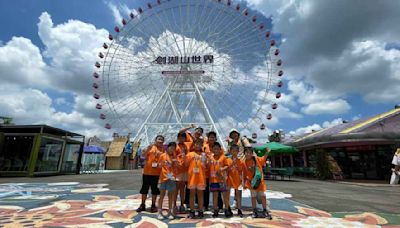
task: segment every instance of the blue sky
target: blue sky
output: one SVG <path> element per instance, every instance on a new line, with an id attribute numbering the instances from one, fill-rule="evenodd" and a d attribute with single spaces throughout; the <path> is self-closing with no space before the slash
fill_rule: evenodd
<path id="1" fill-rule="evenodd" d="M 272 1 L 249 0 L 241 4 L 248 4 L 250 8 L 257 9 L 259 14 L 272 19 L 275 36 L 282 39 L 281 49 L 284 62 L 285 80 L 283 110 L 278 115 L 279 121 L 272 123 L 271 128 L 299 134 L 315 129 L 336 124 L 343 120 L 352 120 L 358 118 L 364 118 L 390 110 L 400 101 L 400 63 L 399 45 L 400 30 L 397 25 L 400 21 L 397 13 L 400 8 L 399 3 L 392 1 L 382 1 L 380 7 L 374 7 L 374 0 L 364 3 L 341 1 Z M 108 33 L 113 30 L 119 15 L 127 18 L 126 9 L 134 9 L 145 5 L 148 1 L 117 1 L 79 0 L 57 1 L 47 0 L 37 1 L 15 0 L 13 1 L 0 1 L 0 20 L 2 31 L 0 35 L 0 74 L 0 116 L 13 116 L 16 123 L 44 123 L 91 135 L 97 134 L 105 137 L 112 133 L 104 131 L 93 105 L 90 86 L 92 82 L 90 76 L 97 52 L 95 48 L 100 46 Z M 82 39 L 78 46 L 73 45 L 63 34 L 76 35 Z M 79 53 L 76 59 L 69 59 L 68 52 Z"/>

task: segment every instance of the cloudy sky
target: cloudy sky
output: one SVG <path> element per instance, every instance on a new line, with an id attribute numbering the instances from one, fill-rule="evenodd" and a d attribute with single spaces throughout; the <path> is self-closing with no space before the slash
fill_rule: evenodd
<path id="1" fill-rule="evenodd" d="M 281 103 L 283 108 L 279 110 L 277 121 L 271 122 L 270 128 L 298 134 L 338 124 L 343 120 L 352 120 L 366 117 L 390 110 L 396 104 L 400 103 L 400 18 L 400 2 L 393 0 L 376 1 L 370 0 L 316 0 L 312 1 L 246 0 L 249 7 L 258 10 L 268 18 L 272 18 L 273 31 L 281 38 L 280 48 L 285 64 L 285 87 Z M 0 34 L 0 116 L 11 116 L 16 124 L 47 124 L 77 132 L 90 136 L 99 135 L 105 138 L 110 136 L 111 132 L 105 130 L 94 107 L 91 88 L 93 65 L 100 47 L 114 27 L 133 10 L 148 3 L 142 0 L 120 1 L 71 0 L 55 2 L 51 0 L 33 1 L 13 0 L 15 1 L 0 1 L 0 21 L 2 30 Z"/>

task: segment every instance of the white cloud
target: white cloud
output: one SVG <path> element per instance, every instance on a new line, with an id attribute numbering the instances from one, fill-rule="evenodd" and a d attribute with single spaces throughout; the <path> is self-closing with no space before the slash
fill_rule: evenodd
<path id="1" fill-rule="evenodd" d="M 40 37 L 46 48 L 42 55 L 51 59 L 47 76 L 53 86 L 66 91 L 72 91 L 82 93 L 89 93 L 91 84 L 91 74 L 94 69 L 94 63 L 97 59 L 97 53 L 102 50 L 101 45 L 107 39 L 108 32 L 103 29 L 98 29 L 93 25 L 75 20 L 69 20 L 68 22 L 54 26 L 51 17 L 47 12 L 43 12 L 39 18 L 38 28 Z M 81 83 L 75 83 L 79 81 Z"/>
<path id="2" fill-rule="evenodd" d="M 107 5 L 112 12 L 114 18 L 114 22 L 118 25 L 122 25 L 122 20 L 123 18 L 117 6 L 111 2 L 108 2 Z"/>
<path id="3" fill-rule="evenodd" d="M 319 124 L 314 123 L 314 124 L 304 127 L 299 128 L 293 131 L 291 131 L 290 130 L 289 135 L 296 136 L 300 136 L 306 134 L 312 133 L 314 131 L 318 131 L 324 128 L 328 128 L 336 126 L 343 123 L 343 119 L 342 118 L 338 118 L 331 121 L 327 121 L 323 122 L 322 126 Z"/>
<path id="4" fill-rule="evenodd" d="M 41 55 L 39 48 L 32 44 L 31 40 L 21 37 L 14 37 L 3 46 L 0 46 L 0 74 L 2 79 L 2 83 L 6 82 L 14 84 L 29 84 L 33 85 L 40 86 L 46 85 L 49 81 L 49 79 L 46 75 L 46 66 Z"/>
<path id="5" fill-rule="evenodd" d="M 329 114 L 342 114 L 348 112 L 351 108 L 347 101 L 340 99 L 339 100 L 319 102 L 310 104 L 303 108 L 302 107 L 302 111 L 306 114 L 310 115 Z"/>
<path id="6" fill-rule="evenodd" d="M 74 20 L 70 20 L 66 23 L 54 26 L 49 14 L 45 12 L 40 16 L 38 26 L 39 36 L 46 48 L 42 53 L 29 39 L 21 37 L 14 37 L 4 45 L 0 47 L 0 73 L 1 77 L 0 92 L 0 115 L 11 116 L 16 124 L 47 124 L 84 134 L 99 135 L 104 137 L 109 136 L 110 132 L 106 131 L 98 120 L 98 114 L 94 108 L 95 104 L 91 95 L 85 95 L 91 92 L 91 74 L 96 58 L 96 54 L 109 33 L 103 29 L 96 29 L 93 25 Z M 74 97 L 74 104 L 68 104 L 67 98 L 62 96 L 53 99 L 43 90 L 52 90 L 63 91 L 66 95 Z M 73 105 L 72 110 L 64 112 L 56 110 L 52 105 Z M 43 61 L 44 56 L 48 59 L 49 63 Z"/>

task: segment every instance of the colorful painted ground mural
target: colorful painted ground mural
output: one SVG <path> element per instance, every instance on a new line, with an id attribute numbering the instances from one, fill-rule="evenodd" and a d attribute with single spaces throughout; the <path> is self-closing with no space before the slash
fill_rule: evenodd
<path id="1" fill-rule="evenodd" d="M 107 184 L 84 184 L 76 182 L 61 182 L 59 183 L 9 183 L 0 185 L 0 227 L 126 227 L 239 227 L 323 227 L 400 227 L 400 215 L 383 214 L 363 212 L 350 213 L 335 213 L 319 210 L 291 200 L 291 195 L 282 192 L 270 191 L 266 192 L 272 212 L 273 219 L 258 218 L 254 219 L 250 217 L 251 211 L 249 193 L 244 191 L 243 200 L 245 218 L 234 217 L 226 220 L 222 214 L 220 218 L 212 218 L 211 213 L 206 213 L 206 219 L 187 219 L 185 214 L 179 214 L 175 220 L 157 220 L 157 214 L 148 212 L 138 213 L 134 210 L 140 205 L 140 195 L 133 191 L 114 191 L 107 188 Z M 151 206 L 149 201 L 146 206 Z"/>

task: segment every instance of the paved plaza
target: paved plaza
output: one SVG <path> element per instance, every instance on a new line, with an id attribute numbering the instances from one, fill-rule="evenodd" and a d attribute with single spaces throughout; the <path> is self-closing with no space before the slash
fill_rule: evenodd
<path id="1" fill-rule="evenodd" d="M 115 227 L 224 227 L 313 227 L 323 224 L 330 224 L 334 227 L 347 227 L 351 226 L 360 227 L 400 227 L 400 213 L 398 206 L 400 195 L 400 188 L 382 184 L 366 184 L 335 182 L 329 182 L 307 179 L 300 179 L 267 181 L 268 189 L 267 193 L 274 218 L 272 221 L 261 218 L 254 219 L 250 218 L 251 211 L 249 193 L 244 191 L 243 198 L 246 217 L 225 219 L 221 213 L 220 218 L 215 219 L 211 217 L 211 212 L 206 213 L 206 219 L 186 219 L 186 214 L 180 214 L 176 220 L 157 220 L 156 215 L 146 212 L 138 214 L 135 210 L 140 205 L 141 170 L 108 173 L 28 178 L 0 178 L 0 227 L 15 227 L 46 226 L 55 227 L 76 225 L 84 227 L 90 226 Z"/>

